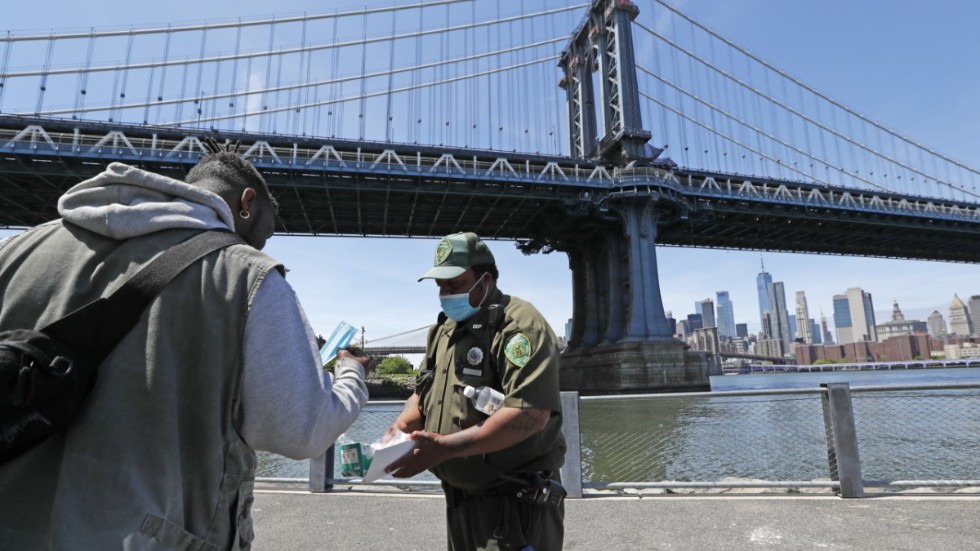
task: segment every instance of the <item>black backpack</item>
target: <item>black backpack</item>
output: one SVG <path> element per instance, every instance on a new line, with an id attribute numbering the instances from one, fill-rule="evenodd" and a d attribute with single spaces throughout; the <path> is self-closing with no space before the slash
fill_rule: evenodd
<path id="1" fill-rule="evenodd" d="M 142 269 L 111 295 L 91 302 L 41 329 L 19 329 L 0 331 L 0 465 L 40 443 L 49 436 L 63 429 L 74 419 L 94 384 L 99 366 L 118 343 L 137 324 L 142 312 L 158 293 L 178 274 L 204 256 L 218 249 L 244 242 L 236 235 L 226 231 L 205 231 L 190 238 L 164 252 Z"/>

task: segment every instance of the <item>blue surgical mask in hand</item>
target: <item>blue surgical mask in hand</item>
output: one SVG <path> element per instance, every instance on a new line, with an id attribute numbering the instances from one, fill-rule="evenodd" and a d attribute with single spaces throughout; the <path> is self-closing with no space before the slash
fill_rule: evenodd
<path id="1" fill-rule="evenodd" d="M 469 304 L 469 294 L 480 282 L 483 278 L 484 273 L 466 293 L 451 295 L 440 296 L 440 300 L 443 312 L 451 319 L 457 322 L 462 322 L 470 318 L 480 310 L 480 306 L 474 307 Z"/>

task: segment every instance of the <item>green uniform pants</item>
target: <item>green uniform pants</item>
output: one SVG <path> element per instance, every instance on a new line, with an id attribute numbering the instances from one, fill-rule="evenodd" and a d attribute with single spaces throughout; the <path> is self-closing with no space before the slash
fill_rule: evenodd
<path id="1" fill-rule="evenodd" d="M 519 551 L 529 546 L 536 551 L 560 551 L 563 545 L 564 527 L 564 504 L 557 506 L 545 506 L 519 502 L 511 495 L 470 495 L 443 484 L 447 501 L 447 535 L 449 551 Z"/>

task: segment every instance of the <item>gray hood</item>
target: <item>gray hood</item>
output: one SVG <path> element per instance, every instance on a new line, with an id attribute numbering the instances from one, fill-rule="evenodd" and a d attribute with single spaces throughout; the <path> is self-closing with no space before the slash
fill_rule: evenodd
<path id="1" fill-rule="evenodd" d="M 234 229 L 234 220 L 231 210 L 222 198 L 214 193 L 184 182 L 120 163 L 111 163 L 104 172 L 71 188 L 58 201 L 58 211 L 63 219 L 98 234 L 115 239 L 125 239 L 168 229 L 182 228 L 199 229 Z"/>

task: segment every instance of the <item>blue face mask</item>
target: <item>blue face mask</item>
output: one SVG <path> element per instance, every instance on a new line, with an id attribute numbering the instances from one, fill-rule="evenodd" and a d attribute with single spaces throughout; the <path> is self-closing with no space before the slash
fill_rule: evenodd
<path id="1" fill-rule="evenodd" d="M 480 282 L 484 277 L 482 275 L 466 293 L 460 294 L 440 296 L 440 300 L 443 312 L 451 319 L 457 322 L 462 322 L 471 317 L 479 311 L 481 306 L 472 307 L 469 302 L 469 294 Z M 485 295 L 483 300 L 487 299 Z"/>

